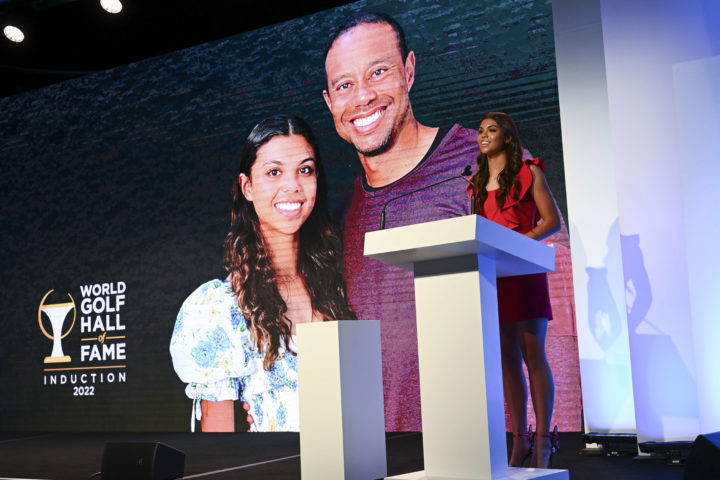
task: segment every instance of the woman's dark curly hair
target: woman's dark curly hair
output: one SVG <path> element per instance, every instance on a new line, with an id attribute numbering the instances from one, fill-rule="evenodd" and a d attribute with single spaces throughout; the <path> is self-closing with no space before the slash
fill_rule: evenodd
<path id="1" fill-rule="evenodd" d="M 278 115 L 263 120 L 252 129 L 240 152 L 239 172 L 248 176 L 259 149 L 276 136 L 302 135 L 314 150 L 317 181 L 317 190 L 314 208 L 299 230 L 298 264 L 297 269 L 304 282 L 311 300 L 313 311 L 324 320 L 355 319 L 355 314 L 348 305 L 346 287 L 342 270 L 342 243 L 331 223 L 327 206 L 327 188 L 315 138 L 308 124 L 298 116 Z M 274 361 L 278 359 L 280 342 L 289 350 L 291 327 L 290 320 L 286 317 L 287 307 L 277 287 L 277 280 L 267 248 L 259 228 L 259 221 L 252 202 L 245 199 L 238 181 L 238 174 L 234 181 L 231 226 L 225 241 L 225 263 L 235 295 L 260 353 L 264 353 L 264 369 L 270 370 Z"/>
<path id="2" fill-rule="evenodd" d="M 502 207 L 513 185 L 515 185 L 515 197 L 511 200 L 517 203 L 520 191 L 517 176 L 523 162 L 523 149 L 515 122 L 508 114 L 501 112 L 489 112 L 482 119 L 493 119 L 506 138 L 510 138 L 509 142 L 505 144 L 506 164 L 498 177 L 499 188 L 498 197 L 498 206 Z M 489 169 L 487 155 L 479 153 L 476 160 L 479 169 L 470 180 L 477 188 L 478 193 L 477 200 L 477 211 L 482 213 L 484 202 L 488 195 L 486 187 L 489 180 Z"/>

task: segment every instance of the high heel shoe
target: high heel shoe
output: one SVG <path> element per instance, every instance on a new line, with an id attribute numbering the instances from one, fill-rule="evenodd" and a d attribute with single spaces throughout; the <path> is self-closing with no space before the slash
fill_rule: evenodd
<path id="1" fill-rule="evenodd" d="M 510 463 L 509 466 L 512 467 L 523 467 L 526 461 L 528 461 L 531 457 L 532 452 L 533 448 L 533 435 L 532 428 L 528 426 L 528 433 L 522 434 L 517 434 L 513 433 L 513 438 L 527 437 L 528 441 L 529 447 L 527 452 L 520 462 L 519 464 L 514 464 Z"/>
<path id="2" fill-rule="evenodd" d="M 532 453 L 532 451 L 534 446 L 535 436 L 535 432 L 533 432 L 532 427 L 530 424 L 528 427 L 528 433 L 527 433 L 530 445 L 530 449 Z"/>
<path id="3" fill-rule="evenodd" d="M 552 468 L 552 458 L 555 453 L 559 451 L 560 448 L 559 443 L 559 436 L 557 424 L 553 430 L 547 434 L 543 434 L 536 432 L 534 436 L 542 438 L 548 438 L 550 443 L 550 453 L 546 467 L 537 467 L 540 468 Z"/>

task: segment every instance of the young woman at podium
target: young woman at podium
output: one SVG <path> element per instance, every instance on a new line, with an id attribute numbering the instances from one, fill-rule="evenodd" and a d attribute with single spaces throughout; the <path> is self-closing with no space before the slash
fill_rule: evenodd
<path id="1" fill-rule="evenodd" d="M 545 344 L 548 322 L 552 317 L 547 278 L 545 273 L 498 279 L 497 285 L 503 379 L 503 385 L 513 431 L 513 445 L 510 466 L 522 466 L 529 457 L 531 467 L 547 468 L 556 440 L 556 433 L 549 433 L 554 400 L 554 380 L 545 352 Z M 544 175 L 544 163 L 541 159 L 523 160 L 523 149 L 515 123 L 506 113 L 491 112 L 485 115 L 478 130 L 479 154 L 477 158 L 478 170 L 471 180 L 477 190 L 477 212 L 484 217 L 540 241 L 558 231 L 560 227 L 559 212 Z M 531 395 L 537 423 L 534 441 L 527 424 L 527 408 L 528 390 L 523 370 L 523 363 L 527 366 Z"/>
<path id="2" fill-rule="evenodd" d="M 299 427 L 295 330 L 298 323 L 356 318 L 348 305 L 341 265 L 341 240 L 331 227 L 327 210 L 326 187 L 314 137 L 308 125 L 298 117 L 281 115 L 269 118 L 255 126 L 240 151 L 239 171 L 234 183 L 231 226 L 225 242 L 225 263 L 230 275 L 224 280 L 212 280 L 200 286 L 184 302 L 177 318 L 170 346 L 174 367 L 181 380 L 187 383 L 186 394 L 194 401 L 191 424 L 194 430 L 195 419 L 200 418 L 203 431 L 234 431 L 234 400 L 240 399 L 248 413 L 251 430 L 260 431 L 297 431 Z"/>

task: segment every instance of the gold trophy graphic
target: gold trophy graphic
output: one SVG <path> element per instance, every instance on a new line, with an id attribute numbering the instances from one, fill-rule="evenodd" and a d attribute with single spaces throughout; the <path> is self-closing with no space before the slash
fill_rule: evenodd
<path id="1" fill-rule="evenodd" d="M 70 362 L 71 358 L 63 353 L 61 340 L 67 336 L 73 328 L 76 318 L 75 304 L 72 296 L 68 292 L 67 294 L 71 302 L 51 304 L 45 304 L 45 300 L 55 290 L 51 290 L 46 293 L 41 302 L 38 311 L 38 320 L 40 328 L 45 336 L 53 342 L 52 354 L 44 359 L 44 363 L 61 363 Z M 70 310 L 73 310 L 73 319 L 71 325 L 63 335 L 62 330 L 63 325 Z M 49 334 L 43 326 L 42 317 L 43 311 L 50 320 L 52 328 L 52 335 Z"/>

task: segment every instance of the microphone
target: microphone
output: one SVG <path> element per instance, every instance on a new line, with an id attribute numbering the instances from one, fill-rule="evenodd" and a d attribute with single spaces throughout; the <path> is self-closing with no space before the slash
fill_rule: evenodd
<path id="1" fill-rule="evenodd" d="M 470 165 L 466 165 L 466 166 L 462 173 L 460 178 L 464 180 L 469 184 L 472 189 L 471 200 L 471 214 L 474 215 L 476 214 L 476 202 L 478 190 L 476 185 L 474 185 L 471 181 L 466 178 L 472 174 Z"/>
<path id="2" fill-rule="evenodd" d="M 471 214 L 476 214 L 476 187 L 466 177 L 471 175 L 471 166 L 467 164 L 461 174 L 445 179 L 423 187 L 397 196 L 392 198 L 384 203 L 381 215 L 380 230 L 383 230 L 385 226 L 386 212 L 386 207 L 392 202 L 409 195 L 414 194 L 452 180 L 460 178 L 464 180 L 471 185 L 473 192 L 471 196 Z"/>

